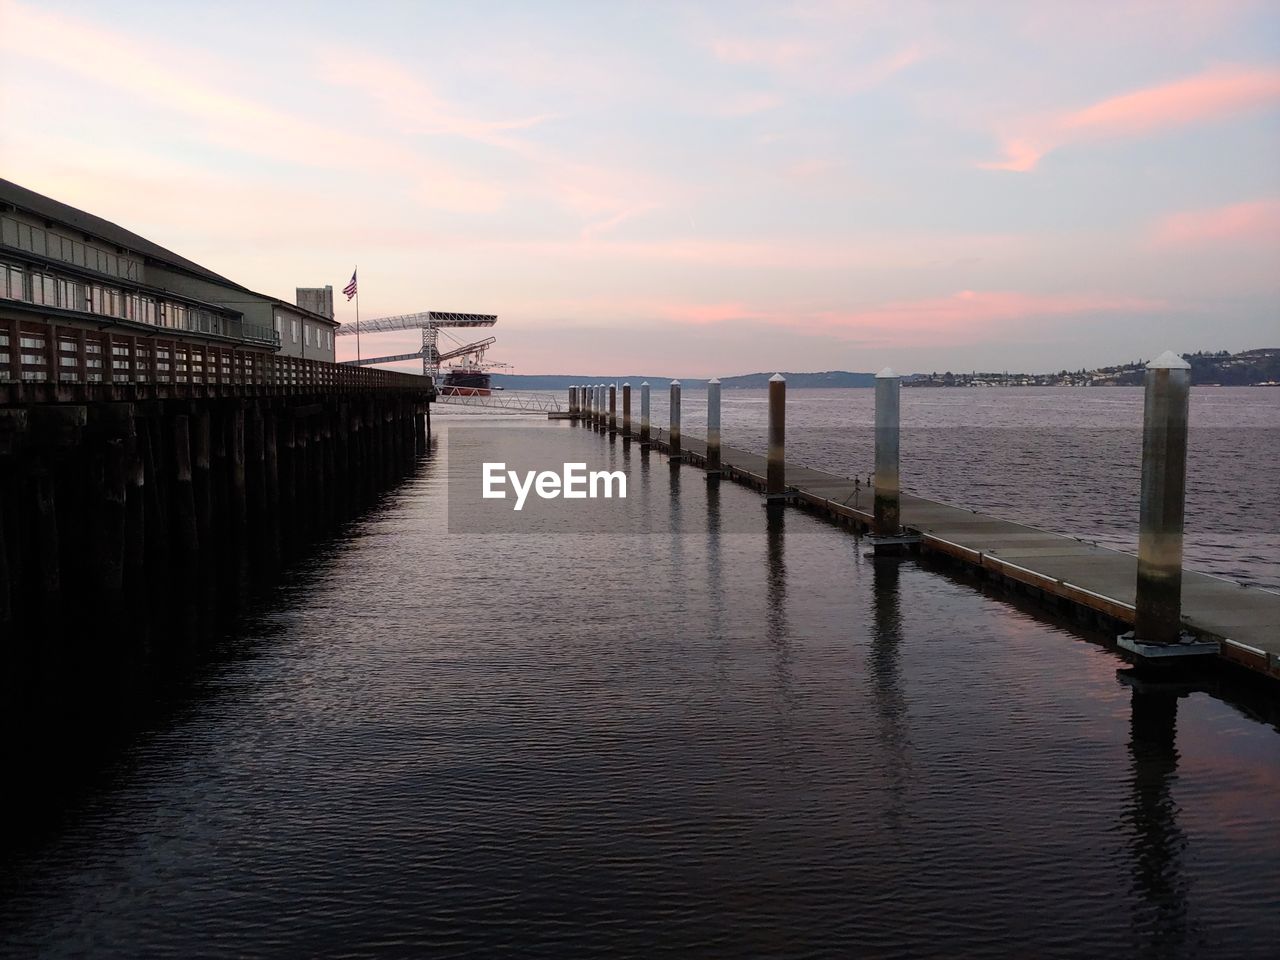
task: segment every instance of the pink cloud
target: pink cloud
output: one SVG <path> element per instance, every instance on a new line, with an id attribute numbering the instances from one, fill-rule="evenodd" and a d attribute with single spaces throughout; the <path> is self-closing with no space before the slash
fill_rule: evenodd
<path id="1" fill-rule="evenodd" d="M 894 301 L 859 309 L 817 308 L 803 305 L 785 306 L 726 301 L 700 302 L 613 298 L 606 303 L 557 304 L 554 310 L 579 309 L 587 316 L 603 308 L 626 318 L 657 318 L 680 326 L 753 325 L 771 329 L 786 327 L 806 336 L 821 336 L 894 346 L 930 346 L 969 343 L 979 336 L 989 336 L 1010 326 L 1052 317 L 1100 314 L 1146 314 L 1166 306 L 1163 301 L 1145 298 L 1088 294 L 1043 295 L 1010 291 L 983 291 L 963 290 L 947 296 Z"/>
<path id="2" fill-rule="evenodd" d="M 804 41 L 752 38 L 717 38 L 710 41 L 711 52 L 721 62 L 735 64 L 762 65 L 774 68 L 784 67 L 809 58 L 814 54 L 814 48 Z"/>
<path id="3" fill-rule="evenodd" d="M 1234 240 L 1245 240 L 1265 242 L 1274 245 L 1280 242 L 1280 199 L 1265 199 L 1234 204 L 1212 209 L 1181 212 L 1169 215 L 1158 222 L 1153 231 L 1153 241 L 1158 246 L 1190 246 Z"/>
<path id="4" fill-rule="evenodd" d="M 0 0 L 0 53 L 52 65 L 58 72 L 85 78 L 98 85 L 116 89 L 170 113 L 176 130 L 222 149 L 294 165 L 390 174 L 424 186 L 416 195 L 427 206 L 462 212 L 493 212 L 503 205 L 506 190 L 501 184 L 482 180 L 469 172 L 381 138 L 276 108 L 253 97 L 233 92 L 223 77 L 244 77 L 243 71 L 199 48 L 149 43 L 138 37 L 67 16 L 49 13 L 24 4 Z"/>
<path id="5" fill-rule="evenodd" d="M 616 240 L 591 232 L 588 237 L 598 242 L 541 241 L 510 241 L 485 238 L 454 238 L 449 241 L 451 248 L 517 254 L 522 258 L 594 264 L 613 263 L 627 264 L 672 263 L 743 270 L 796 272 L 865 269 L 912 271 L 974 258 L 1006 260 L 1027 253 L 1028 238 L 1014 234 L 935 234 L 920 232 L 901 232 L 825 240 L 800 237 L 785 237 L 774 240 L 708 238 L 689 236 L 656 241 Z"/>
<path id="6" fill-rule="evenodd" d="M 407 65 L 375 53 L 331 48 L 319 51 L 322 70 L 329 81 L 354 90 L 368 99 L 382 118 L 402 133 L 452 137 L 470 140 L 509 154 L 521 162 L 522 172 L 517 178 L 507 178 L 503 189 L 550 196 L 583 220 L 582 235 L 585 240 L 609 231 L 642 212 L 664 204 L 679 189 L 670 182 L 638 170 L 618 165 L 589 162 L 519 134 L 554 118 L 549 114 L 493 121 L 470 117 L 465 110 L 440 98 L 421 76 Z M 463 183 L 453 193 L 465 196 L 460 187 L 474 185 Z"/>
<path id="7" fill-rule="evenodd" d="M 1092 295 L 1088 294 L 1043 295 L 1006 291 L 983 291 L 963 290 L 948 296 L 891 302 L 878 307 L 848 312 L 829 312 L 817 315 L 814 319 L 829 329 L 851 331 L 870 329 L 888 332 L 898 331 L 917 333 L 970 333 L 1002 324 L 1055 316 L 1081 315 L 1095 313 L 1147 313 L 1162 306 L 1162 301 L 1140 298 Z"/>
<path id="8" fill-rule="evenodd" d="M 743 117 L 750 116 L 775 109 L 783 104 L 783 98 L 776 93 L 760 92 L 740 96 L 713 106 L 710 111 L 720 116 L 731 117 Z"/>
<path id="9" fill-rule="evenodd" d="M 1003 137 L 1004 158 L 978 164 L 985 169 L 1025 172 L 1034 169 L 1045 155 L 1062 146 L 1083 141 L 1136 136 L 1227 117 L 1280 102 L 1280 68 L 1222 67 L 1177 81 L 1109 98 L 1082 109 L 1028 120 L 1019 134 Z"/>
<path id="10" fill-rule="evenodd" d="M 844 35 L 837 32 L 802 40 L 765 37 L 714 38 L 708 42 L 713 56 L 723 64 L 764 68 L 789 84 L 824 93 L 845 96 L 876 88 L 924 58 L 926 50 L 920 41 L 893 49 L 881 56 L 869 58 L 839 48 L 835 42 Z"/>

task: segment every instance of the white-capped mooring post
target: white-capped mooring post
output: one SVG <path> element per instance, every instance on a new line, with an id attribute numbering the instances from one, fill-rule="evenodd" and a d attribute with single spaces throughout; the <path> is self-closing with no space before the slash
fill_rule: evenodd
<path id="1" fill-rule="evenodd" d="M 875 475 L 874 486 L 873 531 L 877 537 L 896 537 L 900 532 L 899 445 L 900 435 L 900 378 L 887 366 L 877 374 L 875 381 Z"/>
<path id="2" fill-rule="evenodd" d="M 903 554 L 920 544 L 922 537 L 917 532 L 902 530 L 901 519 L 899 466 L 900 462 L 900 378 L 891 368 L 886 368 L 876 375 L 875 390 L 875 463 L 873 513 L 871 545 L 875 556 Z"/>
<path id="3" fill-rule="evenodd" d="M 569 413 L 571 419 L 576 420 L 578 412 L 577 407 L 578 394 L 576 385 L 569 385 L 568 392 Z"/>
<path id="4" fill-rule="evenodd" d="M 598 432 L 603 431 L 605 418 L 604 409 L 604 384 L 596 384 L 594 388 L 595 406 L 595 411 L 594 424 Z"/>
<path id="5" fill-rule="evenodd" d="M 681 413 L 680 408 L 681 386 L 679 380 L 672 380 L 670 386 L 669 421 L 669 447 L 670 461 L 678 463 L 682 458 L 681 435 Z"/>
<path id="6" fill-rule="evenodd" d="M 641 393 L 641 418 L 640 437 L 642 448 L 647 448 L 650 444 L 651 436 L 650 413 L 650 385 L 647 381 L 643 381 L 640 387 Z"/>
<path id="7" fill-rule="evenodd" d="M 622 395 L 622 434 L 625 441 L 631 439 L 631 388 L 629 382 L 624 382 L 621 387 Z"/>
<path id="8" fill-rule="evenodd" d="M 617 384 L 610 384 L 608 387 L 608 430 L 611 437 L 616 436 L 618 424 L 617 417 Z"/>
<path id="9" fill-rule="evenodd" d="M 1217 653 L 1218 643 L 1197 641 L 1183 633 L 1181 619 L 1182 566 L 1190 380 L 1190 364 L 1169 350 L 1146 366 L 1141 477 L 1139 546 L 1137 559 L 1134 630 L 1120 637 L 1120 646 L 1141 656 L 1155 659 Z"/>
<path id="10" fill-rule="evenodd" d="M 720 437 L 721 429 L 720 402 L 721 384 L 717 377 L 708 381 L 707 390 L 706 476 L 710 480 L 718 480 L 721 475 L 721 442 Z"/>
<path id="11" fill-rule="evenodd" d="M 775 373 L 770 379 L 768 385 L 768 440 L 766 474 L 766 496 L 770 501 L 786 498 L 785 466 L 785 422 L 786 380 L 780 373 Z"/>

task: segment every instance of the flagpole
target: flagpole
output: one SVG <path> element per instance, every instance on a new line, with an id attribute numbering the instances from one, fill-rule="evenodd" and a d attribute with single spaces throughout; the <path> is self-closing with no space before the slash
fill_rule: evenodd
<path id="1" fill-rule="evenodd" d="M 357 361 L 361 360 L 359 325 L 359 304 L 358 281 L 358 265 L 357 263 L 353 276 L 356 282 L 355 297 L 356 320 L 357 356 Z"/>

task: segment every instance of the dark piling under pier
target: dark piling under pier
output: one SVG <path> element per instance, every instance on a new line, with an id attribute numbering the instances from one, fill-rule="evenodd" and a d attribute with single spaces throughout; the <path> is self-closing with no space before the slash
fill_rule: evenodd
<path id="1" fill-rule="evenodd" d="M 276 585 L 292 563 L 412 470 L 429 440 L 430 381 L 415 377 L 395 386 L 369 387 L 168 384 L 10 384 L 8 402 L 0 406 L 0 629 L 5 663 L 3 689 L 10 769 L 48 758 L 50 742 L 80 745 L 146 703 L 149 676 L 207 654 L 254 600 Z"/>

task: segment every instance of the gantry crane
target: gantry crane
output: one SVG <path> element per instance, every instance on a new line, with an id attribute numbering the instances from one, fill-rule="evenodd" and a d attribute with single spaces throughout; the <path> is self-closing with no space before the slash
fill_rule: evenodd
<path id="1" fill-rule="evenodd" d="M 422 347 L 418 352 L 341 362 L 348 365 L 369 365 L 422 358 L 423 374 L 439 379 L 441 361 L 477 352 L 481 355 L 487 347 L 496 341 L 495 337 L 458 347 L 441 354 L 438 347 L 441 328 L 459 328 L 492 327 L 497 323 L 497 316 L 448 312 L 429 311 L 362 321 L 358 324 L 359 333 L 378 333 L 417 328 L 422 329 Z M 344 324 L 336 330 L 335 336 L 352 336 L 357 334 L 357 324 Z"/>

